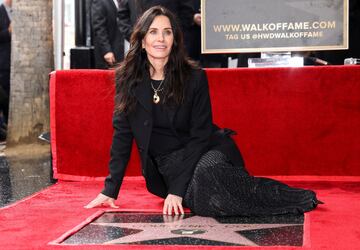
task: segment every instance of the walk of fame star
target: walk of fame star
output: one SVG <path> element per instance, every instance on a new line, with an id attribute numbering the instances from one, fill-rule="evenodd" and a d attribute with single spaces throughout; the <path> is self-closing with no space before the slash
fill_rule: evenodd
<path id="1" fill-rule="evenodd" d="M 255 219 L 236 217 L 223 219 L 197 216 L 189 214 L 175 217 L 158 214 L 130 213 L 112 212 L 114 213 L 107 213 L 64 241 L 63 243 L 68 244 L 136 244 L 147 245 L 151 244 L 166 245 L 178 244 L 187 245 L 229 245 L 252 246 L 272 246 L 276 245 L 297 246 L 302 246 L 303 228 L 303 215 L 288 217 L 277 217 L 259 218 Z"/>

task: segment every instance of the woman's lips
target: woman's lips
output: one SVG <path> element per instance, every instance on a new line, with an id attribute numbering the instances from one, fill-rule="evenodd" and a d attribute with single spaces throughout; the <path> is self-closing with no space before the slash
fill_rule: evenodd
<path id="1" fill-rule="evenodd" d="M 168 48 L 164 45 L 157 45 L 152 47 L 156 48 L 154 49 L 164 49 Z"/>

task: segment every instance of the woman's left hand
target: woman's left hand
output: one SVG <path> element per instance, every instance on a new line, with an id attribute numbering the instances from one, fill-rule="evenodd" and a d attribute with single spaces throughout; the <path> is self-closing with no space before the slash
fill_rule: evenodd
<path id="1" fill-rule="evenodd" d="M 163 210 L 163 214 L 165 214 L 172 215 L 174 210 L 175 215 L 184 214 L 184 211 L 182 205 L 182 197 L 176 195 L 170 194 L 169 193 L 164 202 Z"/>

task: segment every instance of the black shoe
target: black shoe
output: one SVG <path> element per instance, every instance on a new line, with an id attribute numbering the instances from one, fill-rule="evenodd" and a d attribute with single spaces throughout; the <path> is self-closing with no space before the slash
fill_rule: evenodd
<path id="1" fill-rule="evenodd" d="M 42 133 L 38 138 L 47 142 L 50 143 L 50 132 L 44 132 L 46 133 Z"/>
<path id="2" fill-rule="evenodd" d="M 316 205 L 321 204 L 325 204 L 325 203 L 321 201 L 316 198 L 314 200 L 313 198 L 313 203 Z"/>

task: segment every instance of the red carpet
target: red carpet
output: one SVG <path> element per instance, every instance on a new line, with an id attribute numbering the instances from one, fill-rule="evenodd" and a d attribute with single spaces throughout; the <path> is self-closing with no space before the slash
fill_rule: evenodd
<path id="1" fill-rule="evenodd" d="M 196 249 L 253 249 L 253 247 L 223 247 L 155 246 L 96 246 L 92 245 L 74 246 L 48 245 L 66 232 L 74 228 L 102 209 L 87 210 L 82 207 L 93 197 L 97 195 L 102 186 L 102 182 L 61 182 L 29 198 L 8 207 L 0 209 L 0 249 L 116 249 Z M 300 249 L 357 249 L 360 244 L 360 202 L 360 180 L 354 181 L 287 181 L 287 183 L 301 187 L 313 189 L 318 192 L 319 198 L 326 203 L 314 211 L 307 214 L 306 223 L 309 223 L 309 232 L 304 232 L 307 236 L 306 245 Z M 161 211 L 162 200 L 152 195 L 145 190 L 143 181 L 138 178 L 126 180 L 120 194 L 120 198 L 117 202 L 120 206 L 122 211 Z M 299 247 L 266 247 L 266 249 L 299 249 Z"/>

